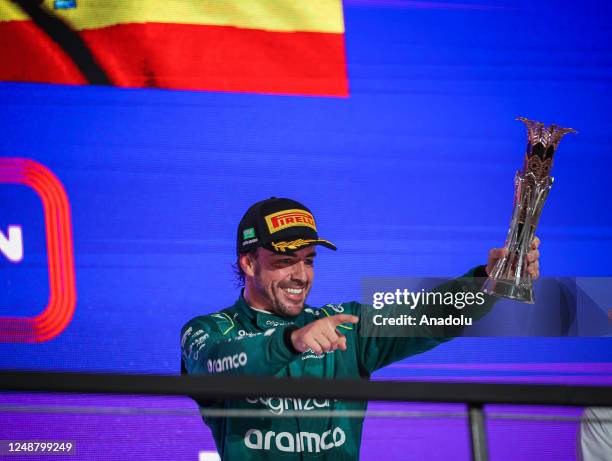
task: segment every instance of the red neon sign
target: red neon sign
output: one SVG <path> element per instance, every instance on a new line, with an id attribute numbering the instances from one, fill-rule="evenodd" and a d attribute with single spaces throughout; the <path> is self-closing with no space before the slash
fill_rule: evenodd
<path id="1" fill-rule="evenodd" d="M 74 313 L 76 302 L 76 291 L 70 209 L 67 196 L 61 183 L 53 173 L 41 164 L 30 159 L 18 158 L 0 158 L 0 183 L 21 184 L 28 186 L 36 192 L 42 201 L 44 213 L 48 261 L 49 283 L 49 301 L 44 310 L 36 316 L 27 318 L 9 317 L 0 317 L 0 342 L 16 342 L 35 343 L 49 340 L 60 334 L 70 322 Z"/>

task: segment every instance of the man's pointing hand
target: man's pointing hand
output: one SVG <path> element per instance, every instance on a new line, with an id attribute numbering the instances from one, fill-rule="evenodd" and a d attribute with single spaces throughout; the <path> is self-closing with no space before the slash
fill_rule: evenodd
<path id="1" fill-rule="evenodd" d="M 340 325 L 346 323 L 350 323 L 354 324 L 359 321 L 359 317 L 353 315 L 343 314 L 339 314 L 320 319 L 292 332 L 291 335 L 291 340 L 294 347 L 298 352 L 304 352 L 310 349 L 317 355 L 321 355 L 326 352 L 333 351 L 337 349 L 345 351 L 347 348 L 345 336 L 335 329 Z"/>

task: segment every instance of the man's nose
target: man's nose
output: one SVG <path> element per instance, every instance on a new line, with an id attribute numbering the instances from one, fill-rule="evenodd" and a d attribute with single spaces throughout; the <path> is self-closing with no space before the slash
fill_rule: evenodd
<path id="1" fill-rule="evenodd" d="M 305 263 L 302 261 L 298 261 L 300 262 L 295 263 L 292 267 L 293 270 L 291 276 L 293 281 L 299 281 L 303 283 L 306 283 L 307 279 L 307 271 Z"/>

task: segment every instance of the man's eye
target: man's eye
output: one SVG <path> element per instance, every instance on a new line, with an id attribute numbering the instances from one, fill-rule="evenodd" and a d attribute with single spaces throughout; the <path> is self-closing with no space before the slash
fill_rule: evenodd
<path id="1" fill-rule="evenodd" d="M 314 264 L 314 260 L 305 260 L 305 264 L 309 266 L 313 266 Z"/>

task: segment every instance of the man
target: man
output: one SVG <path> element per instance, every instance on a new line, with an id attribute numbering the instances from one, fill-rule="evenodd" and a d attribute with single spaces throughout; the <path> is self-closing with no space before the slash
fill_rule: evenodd
<path id="1" fill-rule="evenodd" d="M 612 457 L 612 408 L 604 407 L 586 407 L 584 411 L 578 433 L 577 458 L 580 461 L 609 461 Z"/>
<path id="2" fill-rule="evenodd" d="M 183 370 L 190 374 L 211 374 L 215 373 L 265 375 L 284 377 L 367 378 L 376 370 L 395 361 L 428 350 L 460 333 L 462 328 L 449 328 L 447 332 L 426 327 L 416 335 L 385 337 L 361 334 L 356 324 L 372 312 L 372 307 L 353 302 L 325 306 L 319 310 L 308 307 L 305 302 L 313 282 L 316 244 L 336 250 L 332 243 L 319 237 L 314 218 L 307 207 L 291 199 L 271 198 L 256 203 L 247 210 L 238 227 L 237 242 L 237 268 L 244 281 L 244 290 L 235 304 L 214 314 L 196 317 L 186 324 L 181 333 Z M 358 460 L 362 426 L 362 419 L 329 416 L 322 418 L 230 418 L 204 417 L 205 422 L 211 429 L 222 460 L 274 460 L 279 459 Z M 209 402 L 205 406 L 230 409 L 267 409 L 272 416 L 291 410 L 305 413 L 314 410 L 365 410 L 367 403 L 311 399 L 247 398 L 241 401 Z M 444 285 L 442 289 L 448 292 L 479 292 L 480 284 L 475 277 L 485 277 L 497 259 L 505 255 L 506 249 L 492 249 L 486 266 L 478 266 L 461 278 Z M 538 275 L 538 242 L 536 238 L 528 257 L 528 270 L 535 279 Z M 486 296 L 486 304 L 470 314 L 474 317 L 482 316 L 492 305 L 493 299 Z"/>

